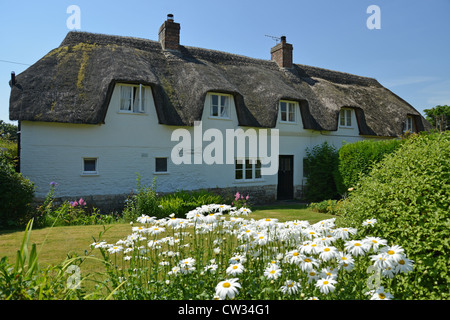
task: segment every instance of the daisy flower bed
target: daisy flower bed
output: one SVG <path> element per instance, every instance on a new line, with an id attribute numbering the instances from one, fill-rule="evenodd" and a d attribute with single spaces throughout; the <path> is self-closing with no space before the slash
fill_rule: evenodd
<path id="1" fill-rule="evenodd" d="M 246 218 L 251 211 L 246 208 L 237 209 L 227 205 L 210 204 L 200 207 L 187 213 L 185 218 L 170 217 L 159 219 L 142 214 L 132 226 L 130 235 L 112 244 L 99 240 L 91 245 L 94 250 L 100 250 L 108 279 L 103 283 L 114 299 L 123 300 L 152 299 L 177 300 L 205 300 L 215 299 L 256 300 L 359 299 L 372 299 L 383 300 L 394 299 L 396 278 L 413 269 L 413 261 L 407 258 L 403 248 L 378 237 L 358 237 L 358 230 L 353 228 L 336 228 L 334 218 L 311 224 L 307 221 L 299 220 L 280 222 L 276 219 L 266 218 L 258 220 Z M 361 229 L 376 228 L 376 219 L 364 221 Z"/>

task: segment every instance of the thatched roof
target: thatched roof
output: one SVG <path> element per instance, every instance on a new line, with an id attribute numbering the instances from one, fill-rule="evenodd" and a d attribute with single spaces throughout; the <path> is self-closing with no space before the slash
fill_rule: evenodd
<path id="1" fill-rule="evenodd" d="M 361 135 L 398 136 L 402 134 L 403 122 L 408 115 L 415 116 L 417 128 L 422 129 L 429 125 L 417 110 L 373 79 L 319 68 L 296 64 L 291 69 L 279 68 L 275 62 L 211 50 L 181 46 L 179 51 L 163 50 L 159 42 L 145 39 L 105 35 L 82 32 L 69 32 L 59 47 L 53 50 L 22 73 L 16 76 L 16 85 L 12 87 L 10 101 L 10 120 L 17 120 L 94 124 L 103 123 L 115 83 L 142 83 L 152 86 L 159 122 L 166 125 L 189 126 L 201 119 L 206 93 L 212 91 L 234 94 L 239 125 L 271 128 L 276 125 L 279 99 L 299 100 L 305 129 L 337 131 L 339 110 L 343 107 L 355 108 Z"/>

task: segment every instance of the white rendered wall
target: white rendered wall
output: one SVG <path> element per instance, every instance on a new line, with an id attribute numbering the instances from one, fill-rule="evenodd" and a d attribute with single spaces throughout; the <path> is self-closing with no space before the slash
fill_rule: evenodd
<path id="1" fill-rule="evenodd" d="M 136 173 L 141 174 L 143 184 L 150 185 L 155 176 L 158 191 L 165 192 L 206 188 L 269 185 L 277 185 L 277 175 L 266 176 L 259 180 L 249 181 L 235 181 L 235 164 L 226 164 L 225 153 L 225 129 L 239 129 L 235 106 L 231 98 L 230 118 L 225 120 L 210 118 L 208 98 L 206 99 L 201 124 L 203 133 L 212 128 L 218 129 L 223 132 L 224 142 L 224 164 L 187 164 L 175 165 L 171 160 L 171 151 L 180 141 L 171 141 L 171 136 L 175 129 L 186 129 L 191 135 L 193 152 L 202 152 L 211 142 L 203 140 L 201 149 L 195 149 L 194 140 L 195 127 L 176 127 L 159 124 L 150 89 L 146 91 L 146 105 L 144 114 L 124 113 L 119 111 L 120 90 L 117 85 L 112 96 L 104 125 L 86 125 L 21 121 L 21 172 L 36 184 L 36 197 L 45 197 L 51 181 L 59 183 L 55 196 L 66 196 L 124 194 L 130 193 L 136 186 Z M 299 108 L 296 107 L 296 124 L 278 123 L 276 127 L 279 131 L 279 151 L 281 155 L 294 155 L 294 185 L 303 185 L 303 159 L 306 155 L 306 149 L 326 141 L 338 148 L 342 145 L 342 141 L 353 142 L 364 139 L 358 133 L 354 111 L 352 120 L 353 128 L 340 128 L 335 132 L 315 132 L 311 130 L 304 131 Z M 83 157 L 98 159 L 98 175 L 82 175 Z M 155 173 L 155 157 L 168 157 L 168 173 Z M 242 127 L 243 130 L 254 129 L 259 133 L 259 129 Z"/>

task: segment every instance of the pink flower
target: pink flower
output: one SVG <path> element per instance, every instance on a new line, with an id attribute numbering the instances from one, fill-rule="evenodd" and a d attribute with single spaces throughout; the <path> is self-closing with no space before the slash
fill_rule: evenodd
<path id="1" fill-rule="evenodd" d="M 247 195 L 245 199 L 248 200 L 249 199 L 249 195 Z"/>
<path id="2" fill-rule="evenodd" d="M 79 205 L 84 206 L 86 206 L 86 203 L 81 197 L 79 201 L 78 200 Z"/>
<path id="3" fill-rule="evenodd" d="M 235 197 L 236 202 L 238 199 L 239 201 L 240 196 L 239 192 L 236 192 Z"/>
<path id="4" fill-rule="evenodd" d="M 72 207 L 76 207 L 78 205 L 77 201 L 75 201 L 71 203 L 71 205 Z"/>

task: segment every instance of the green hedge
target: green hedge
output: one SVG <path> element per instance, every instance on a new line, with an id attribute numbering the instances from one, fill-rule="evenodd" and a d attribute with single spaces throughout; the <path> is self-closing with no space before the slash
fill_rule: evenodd
<path id="1" fill-rule="evenodd" d="M 325 142 L 320 145 L 315 146 L 306 150 L 306 156 L 303 163 L 304 166 L 305 176 L 307 180 L 305 184 L 305 197 L 307 201 L 314 202 L 319 202 L 328 199 L 337 199 L 339 195 L 338 195 L 334 178 L 334 173 L 337 169 L 338 163 L 338 152 L 335 147 Z"/>
<path id="2" fill-rule="evenodd" d="M 11 157 L 0 150 L 0 228 L 17 227 L 17 226 L 26 225 L 32 214 L 30 203 L 32 202 L 34 195 L 34 184 L 31 182 L 16 171 L 13 162 L 10 158 Z"/>
<path id="3" fill-rule="evenodd" d="M 380 141 L 368 140 L 364 140 L 358 142 L 346 144 L 339 149 L 338 154 L 339 163 L 337 169 L 334 174 L 337 190 L 339 194 L 345 194 L 349 188 L 356 186 L 361 176 L 369 173 L 373 165 L 383 159 L 388 154 L 398 149 L 405 140 L 384 140 Z"/>
<path id="4" fill-rule="evenodd" d="M 398 292 L 394 296 L 400 299 L 450 299 L 449 286 L 450 226 L 450 132 L 439 134 L 423 134 L 410 137 L 395 151 L 376 164 L 371 172 L 361 179 L 358 186 L 349 196 L 344 206 L 341 224 L 358 227 L 366 219 L 377 218 L 376 228 L 369 230 L 372 235 L 388 239 L 403 247 L 409 258 L 415 261 L 414 271 L 397 283 Z"/>

